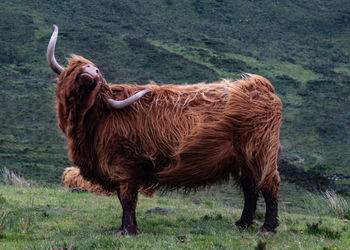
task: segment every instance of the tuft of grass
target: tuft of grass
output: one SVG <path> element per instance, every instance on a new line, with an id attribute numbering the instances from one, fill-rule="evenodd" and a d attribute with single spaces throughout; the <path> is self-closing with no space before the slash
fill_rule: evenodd
<path id="1" fill-rule="evenodd" d="M 24 234 L 26 234 L 29 230 L 31 226 L 33 213 L 33 198 L 32 193 L 32 189 L 28 187 L 29 191 L 28 193 L 28 197 L 29 201 L 28 202 L 29 205 L 25 214 L 26 214 L 26 216 L 24 228 L 22 232 Z"/>
<path id="2" fill-rule="evenodd" d="M 350 211 L 349 209 L 349 205 L 346 199 L 339 194 L 331 190 L 326 190 L 324 194 L 325 198 L 325 199 L 328 203 L 332 212 L 339 218 L 343 218 L 346 216 L 344 215 L 349 215 Z"/>
<path id="3" fill-rule="evenodd" d="M 321 218 L 318 222 L 308 223 L 306 223 L 307 230 L 305 231 L 310 234 L 317 235 L 315 236 L 321 235 L 327 238 L 334 239 L 340 239 L 341 235 L 341 233 L 337 231 L 331 229 L 327 227 L 323 227 L 321 228 L 322 221 Z"/>
<path id="4" fill-rule="evenodd" d="M 28 181 L 20 174 L 18 174 L 11 170 L 8 170 L 5 166 L 2 171 L 3 181 L 6 186 L 12 186 L 17 187 L 24 188 L 28 190 L 28 196 L 27 198 L 29 199 L 28 203 L 29 205 L 26 213 L 25 224 L 22 233 L 25 234 L 29 231 L 32 222 L 32 218 L 33 212 L 32 213 L 33 203 L 33 199 L 31 191 L 32 189 L 30 188 L 34 182 L 32 181 Z M 6 217 L 8 216 L 8 212 L 7 211 L 3 211 L 2 207 L 6 205 L 7 202 L 5 198 L 0 192 L 0 209 L 1 207 L 0 214 L 0 237 L 2 237 L 4 229 L 5 221 Z"/>
<path id="5" fill-rule="evenodd" d="M 1 208 L 0 213 L 0 239 L 3 238 L 4 234 L 4 232 L 5 222 L 8 215 L 8 211 L 3 211 Z"/>
<path id="6" fill-rule="evenodd" d="M 6 204 L 6 202 L 7 202 L 5 197 L 0 193 L 0 208 Z"/>
<path id="7" fill-rule="evenodd" d="M 7 202 L 5 197 L 0 193 L 0 238 L 4 237 L 3 236 L 4 229 L 5 223 L 6 218 L 8 214 L 8 210 L 7 212 L 4 208 Z"/>
<path id="8" fill-rule="evenodd" d="M 2 170 L 3 181 L 5 185 L 10 185 L 18 187 L 29 187 L 35 182 L 29 181 L 28 181 L 20 174 L 15 173 L 13 170 L 8 170 L 5 166 Z M 0 183 L 1 185 L 1 181 Z"/>
<path id="9" fill-rule="evenodd" d="M 260 240 L 255 248 L 257 250 L 266 250 L 266 248 L 267 242 Z"/>

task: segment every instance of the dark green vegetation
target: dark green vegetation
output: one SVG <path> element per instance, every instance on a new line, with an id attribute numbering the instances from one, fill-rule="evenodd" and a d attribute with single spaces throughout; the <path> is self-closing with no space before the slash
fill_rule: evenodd
<path id="1" fill-rule="evenodd" d="M 27 178 L 34 179 L 42 183 L 59 183 L 62 170 L 70 165 L 65 148 L 66 143 L 57 128 L 55 114 L 54 75 L 47 65 L 45 57 L 47 43 L 52 31 L 52 24 L 58 24 L 60 31 L 56 52 L 58 62 L 65 66 L 64 58 L 74 53 L 92 60 L 100 69 L 109 82 L 136 82 L 142 85 L 152 79 L 161 83 L 193 83 L 201 81 L 214 81 L 224 77 L 237 79 L 242 71 L 260 74 L 271 80 L 284 104 L 284 122 L 281 133 L 281 141 L 284 148 L 284 159 L 308 169 L 316 170 L 326 174 L 350 175 L 350 52 L 350 6 L 347 0 L 323 1 L 304 1 L 300 0 L 272 1 L 193 0 L 189 1 L 162 0 L 140 1 L 52 1 L 2 0 L 0 4 L 0 79 L 0 157 L 1 165 L 21 173 Z M 344 193 L 349 192 L 350 188 L 345 185 Z"/>
<path id="2" fill-rule="evenodd" d="M 121 222 L 121 209 L 117 197 L 100 197 L 85 193 L 74 193 L 58 188 L 21 188 L 10 186 L 1 186 L 0 193 L 0 249 L 138 249 L 255 249 L 265 245 L 267 249 L 350 249 L 350 221 L 335 217 L 326 200 L 317 195 L 309 195 L 304 202 L 300 195 L 294 192 L 293 201 L 298 200 L 298 206 L 287 198 L 282 199 L 280 204 L 280 224 L 277 234 L 265 235 L 258 232 L 264 219 L 262 202 L 258 204 L 258 209 L 256 223 L 246 230 L 241 230 L 232 225 L 239 218 L 242 206 L 242 198 L 226 188 L 216 188 L 211 192 L 202 191 L 197 194 L 184 197 L 175 193 L 153 199 L 140 197 L 137 210 L 139 233 L 138 237 L 117 237 L 116 233 Z M 169 214 L 150 213 L 146 212 L 156 207 L 167 208 Z M 289 185 L 282 187 L 282 193 L 293 191 L 286 189 Z M 304 214 L 294 214 L 300 211 Z"/>

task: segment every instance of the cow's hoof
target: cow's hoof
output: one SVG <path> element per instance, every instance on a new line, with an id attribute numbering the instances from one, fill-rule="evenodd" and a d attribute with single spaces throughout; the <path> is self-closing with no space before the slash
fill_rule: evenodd
<path id="1" fill-rule="evenodd" d="M 253 224 L 253 221 L 246 221 L 241 219 L 235 222 L 235 224 L 236 226 L 242 228 L 246 228 Z"/>
<path id="2" fill-rule="evenodd" d="M 275 234 L 276 234 L 276 230 L 274 229 L 278 226 L 274 227 L 268 226 L 267 225 L 263 225 L 260 230 L 262 234 L 266 235 Z"/>
<path id="3" fill-rule="evenodd" d="M 137 234 L 136 232 L 132 232 L 132 233 L 129 232 L 125 229 L 119 229 L 116 235 L 119 237 L 128 236 L 126 235 L 132 236 L 136 236 Z"/>
<path id="4" fill-rule="evenodd" d="M 120 231 L 119 229 L 116 235 L 119 237 L 125 236 L 125 230 L 120 229 Z"/>

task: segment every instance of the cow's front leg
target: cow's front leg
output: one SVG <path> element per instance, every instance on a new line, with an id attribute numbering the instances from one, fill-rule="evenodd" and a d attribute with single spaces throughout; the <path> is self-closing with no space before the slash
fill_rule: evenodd
<path id="1" fill-rule="evenodd" d="M 136 235 L 137 233 L 137 227 L 135 209 L 136 211 L 137 197 L 138 193 L 139 185 L 132 183 L 122 183 L 124 184 L 120 184 L 118 192 L 118 197 L 120 201 L 122 208 L 123 213 L 122 218 L 122 224 L 117 234 L 118 235 L 120 236 L 128 234 L 131 235 Z"/>

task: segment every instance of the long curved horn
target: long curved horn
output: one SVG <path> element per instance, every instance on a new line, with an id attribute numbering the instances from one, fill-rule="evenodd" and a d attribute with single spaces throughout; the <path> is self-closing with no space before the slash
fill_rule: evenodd
<path id="1" fill-rule="evenodd" d="M 152 91 L 148 89 L 145 89 L 126 99 L 122 101 L 117 101 L 112 99 L 108 99 L 108 103 L 110 104 L 113 109 L 121 109 L 126 107 L 137 101 L 139 99 L 144 95 Z"/>
<path id="2" fill-rule="evenodd" d="M 63 68 L 63 67 L 58 64 L 55 58 L 55 54 L 54 56 L 55 51 L 55 47 L 58 34 L 58 27 L 55 25 L 53 25 L 54 29 L 50 40 L 48 45 L 47 52 L 47 57 L 48 63 L 52 70 L 59 75 L 62 72 Z"/>

